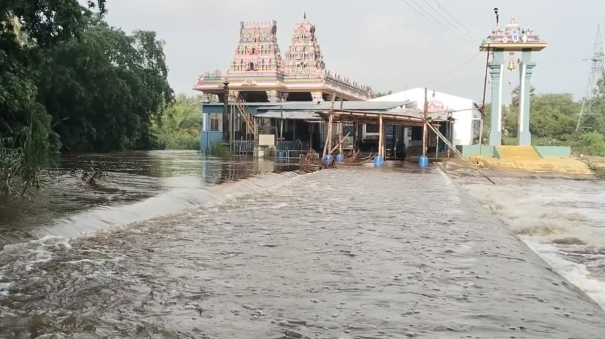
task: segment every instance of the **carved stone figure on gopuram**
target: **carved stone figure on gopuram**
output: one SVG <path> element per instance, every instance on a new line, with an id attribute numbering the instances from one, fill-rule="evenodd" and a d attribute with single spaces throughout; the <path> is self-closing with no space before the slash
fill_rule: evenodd
<path id="1" fill-rule="evenodd" d="M 276 37 L 277 29 L 277 21 L 264 21 L 262 22 L 240 22 L 240 35 L 238 44 L 235 51 L 235 55 L 232 63 L 228 71 L 229 75 L 245 72 L 253 71 L 257 72 L 280 73 L 281 60 L 278 56 L 279 50 Z"/>
<path id="2" fill-rule="evenodd" d="M 329 100 L 332 96 L 345 100 L 368 100 L 371 95 L 371 88 L 360 84 L 342 75 L 327 71 L 323 56 L 316 34 L 316 26 L 310 22 L 305 14 L 302 19 L 293 26 L 292 38 L 283 56 L 277 42 L 277 21 L 247 22 L 240 22 L 238 29 L 239 35 L 233 58 L 226 73 L 221 74 L 216 72 L 207 73 L 199 78 L 193 90 L 223 95 L 226 85 L 232 93 L 238 93 L 247 101 L 253 100 L 265 102 L 286 101 L 316 101 Z"/>

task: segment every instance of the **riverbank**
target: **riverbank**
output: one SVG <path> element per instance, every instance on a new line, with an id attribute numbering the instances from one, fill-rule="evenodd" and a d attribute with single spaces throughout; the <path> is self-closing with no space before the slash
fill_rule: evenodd
<path id="1" fill-rule="evenodd" d="M 38 335 L 66 333 L 93 338 L 110 337 L 208 338 L 423 337 L 458 338 L 462 336 L 493 338 L 602 338 L 605 314 L 593 301 L 551 269 L 520 240 L 438 170 L 407 171 L 400 169 L 351 168 L 321 171 L 300 177 L 281 186 L 223 202 L 210 208 L 199 208 L 78 239 L 51 238 L 9 247 L 0 253 L 3 283 L 12 284 L 1 300 L 0 334 L 21 338 L 29 337 L 34 329 Z"/>

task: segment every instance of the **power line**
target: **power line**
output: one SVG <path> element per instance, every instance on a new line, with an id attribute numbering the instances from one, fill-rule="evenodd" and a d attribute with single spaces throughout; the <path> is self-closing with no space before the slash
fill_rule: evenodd
<path id="1" fill-rule="evenodd" d="M 450 71 L 438 77 L 437 77 L 429 82 L 430 84 L 434 84 L 435 81 L 440 80 L 443 78 L 444 78 L 461 69 L 462 68 L 467 65 L 475 59 L 481 54 L 484 52 L 479 51 L 471 58 L 467 60 Z"/>
<path id="2" fill-rule="evenodd" d="M 463 28 L 466 30 L 468 35 L 471 36 L 471 34 L 473 39 L 478 38 L 473 34 L 471 33 L 470 29 L 463 24 L 445 8 L 438 0 L 433 0 L 436 2 L 439 9 L 442 10 L 448 15 L 455 21 Z M 476 40 L 480 40 L 482 39 L 478 39 Z M 427 1 L 425 0 L 424 0 L 425 2 Z"/>
<path id="3" fill-rule="evenodd" d="M 466 36 L 461 34 L 455 30 L 452 29 L 446 25 L 434 16 L 422 6 L 415 0 L 410 0 L 427 15 L 421 14 L 423 13 L 417 12 L 421 15 L 426 19 L 439 26 L 443 30 L 448 33 L 461 40 L 468 43 L 471 43 L 471 39 Z M 408 0 L 404 0 L 411 8 L 416 8 L 410 4 Z"/>
<path id="4" fill-rule="evenodd" d="M 475 45 L 475 44 L 470 37 L 461 34 L 457 31 L 453 30 L 436 18 L 423 7 L 415 0 L 411 0 L 416 6 L 422 10 L 425 14 L 418 12 L 416 8 L 407 0 L 403 0 L 407 5 L 413 8 L 416 12 L 432 23 L 438 25 L 445 32 L 450 34 L 464 42 Z"/>

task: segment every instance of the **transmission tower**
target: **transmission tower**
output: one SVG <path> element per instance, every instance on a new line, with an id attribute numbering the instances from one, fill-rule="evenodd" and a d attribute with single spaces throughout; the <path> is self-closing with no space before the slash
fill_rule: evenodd
<path id="1" fill-rule="evenodd" d="M 589 59 L 592 63 L 591 72 L 589 76 L 588 85 L 586 95 L 583 101 L 577 124 L 576 131 L 583 129 L 595 129 L 596 126 L 599 129 L 605 127 L 605 123 L 603 120 L 603 115 L 597 111 L 603 107 L 603 97 L 599 92 L 599 82 L 603 77 L 605 70 L 605 58 L 603 48 L 603 42 L 599 25 L 597 28 L 597 33 L 593 47 L 593 55 L 591 59 Z"/>

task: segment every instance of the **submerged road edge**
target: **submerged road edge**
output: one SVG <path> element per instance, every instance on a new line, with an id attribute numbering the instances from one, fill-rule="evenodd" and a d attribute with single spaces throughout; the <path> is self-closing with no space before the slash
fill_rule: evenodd
<path id="1" fill-rule="evenodd" d="M 546 268 L 549 271 L 568 283 L 568 284 L 575 292 L 581 296 L 583 300 L 601 309 L 601 306 L 586 293 L 566 278 L 557 272 L 535 251 L 526 243 L 514 233 L 506 222 L 500 219 L 499 217 L 483 207 L 481 203 L 474 197 L 460 184 L 453 178 L 452 178 L 442 166 L 436 166 L 439 173 L 451 184 L 456 188 L 462 198 L 460 202 L 471 210 L 477 211 L 477 214 L 487 220 L 492 220 L 498 223 L 504 232 L 520 246 L 526 250 L 528 256 L 531 256 L 534 260 L 538 260 L 542 267 Z M 477 177 L 477 180 L 484 180 L 483 178 Z"/>

